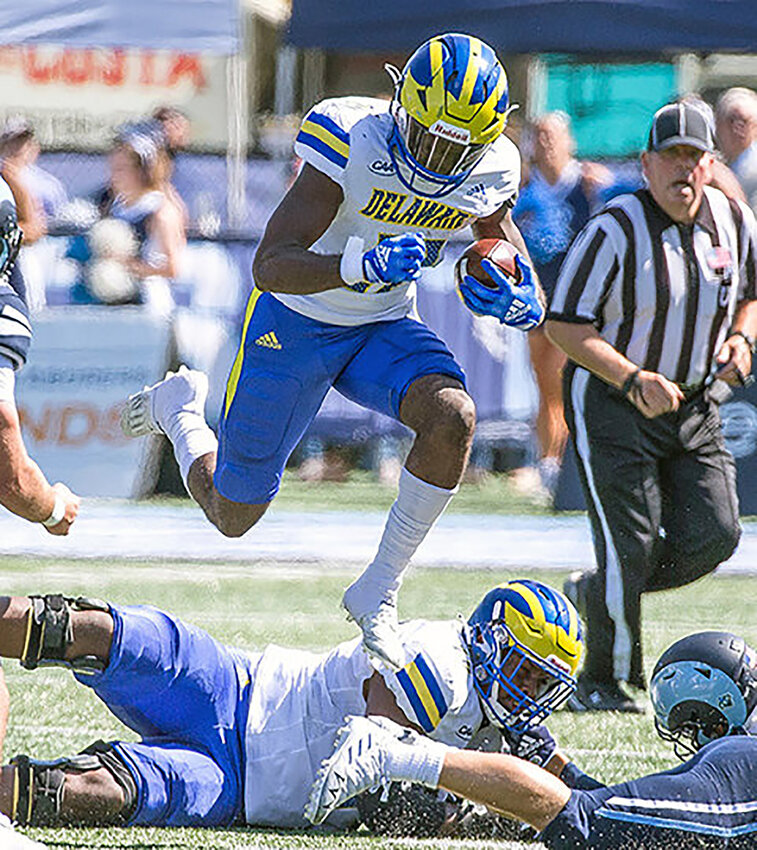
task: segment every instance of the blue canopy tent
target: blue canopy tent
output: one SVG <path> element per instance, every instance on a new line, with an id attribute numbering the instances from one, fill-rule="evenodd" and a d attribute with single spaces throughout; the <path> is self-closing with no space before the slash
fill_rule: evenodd
<path id="1" fill-rule="evenodd" d="M 205 51 L 228 55 L 236 54 L 240 46 L 238 0 L 107 0 L 24 0 L 24 3 L 0 3 L 0 44 L 64 44 L 71 47 L 135 47 Z"/>
<path id="2" fill-rule="evenodd" d="M 371 5 L 361 0 L 293 0 L 289 40 L 298 47 L 350 52 L 409 50 L 438 32 L 459 31 L 476 34 L 502 51 L 513 53 L 645 54 L 667 52 L 754 51 L 757 47 L 757 13 L 754 0 L 417 0 L 385 0 Z"/>

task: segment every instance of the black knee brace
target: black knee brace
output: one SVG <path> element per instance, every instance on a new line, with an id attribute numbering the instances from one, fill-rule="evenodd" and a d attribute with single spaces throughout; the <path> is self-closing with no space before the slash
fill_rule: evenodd
<path id="1" fill-rule="evenodd" d="M 24 755 L 15 756 L 9 763 L 15 767 L 11 820 L 23 826 L 47 827 L 59 825 L 70 820 L 61 817 L 61 811 L 68 772 L 85 772 L 106 768 L 117 782 L 124 794 L 124 805 L 116 820 L 120 823 L 126 823 L 133 813 L 137 799 L 137 789 L 133 778 L 123 762 L 110 745 L 102 741 L 97 741 L 78 755 L 51 760 L 36 760 Z"/>
<path id="2" fill-rule="evenodd" d="M 105 661 L 95 656 L 84 656 L 67 661 L 64 654 L 73 641 L 73 629 L 71 621 L 71 611 L 97 610 L 109 611 L 107 604 L 99 600 L 82 597 L 72 598 L 54 594 L 50 594 L 43 596 L 30 596 L 31 604 L 28 614 L 26 636 L 20 662 L 25 669 L 35 669 L 39 666 L 62 666 L 84 673 L 104 670 Z"/>

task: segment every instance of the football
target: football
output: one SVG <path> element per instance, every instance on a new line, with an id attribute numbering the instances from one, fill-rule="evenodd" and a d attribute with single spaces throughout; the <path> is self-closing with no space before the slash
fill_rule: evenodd
<path id="1" fill-rule="evenodd" d="M 521 275 L 515 263 L 515 258 L 519 250 L 505 239 L 485 238 L 469 244 L 456 263 L 456 273 L 459 283 L 466 274 L 486 285 L 492 285 L 491 278 L 481 265 L 482 259 L 488 259 L 512 279 L 516 283 L 520 283 Z"/>

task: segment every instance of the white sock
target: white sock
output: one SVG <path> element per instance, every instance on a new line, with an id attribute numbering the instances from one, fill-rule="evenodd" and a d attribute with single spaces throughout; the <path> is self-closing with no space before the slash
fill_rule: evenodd
<path id="1" fill-rule="evenodd" d="M 187 478 L 191 467 L 195 460 L 209 453 L 217 451 L 218 442 L 216 436 L 207 424 L 204 418 L 195 413 L 185 411 L 178 414 L 168 423 L 167 434 L 172 444 L 183 482 L 187 488 Z"/>
<path id="2" fill-rule="evenodd" d="M 369 585 L 372 589 L 371 597 L 395 601 L 406 569 L 415 552 L 458 489 L 448 490 L 427 483 L 414 476 L 404 466 L 400 474 L 398 494 L 388 516 L 376 556 L 359 579 L 361 585 Z"/>
<path id="3" fill-rule="evenodd" d="M 387 773 L 394 780 L 400 781 L 404 780 L 422 784 L 432 788 L 438 787 L 445 756 L 448 747 L 435 741 L 425 739 L 413 745 L 398 742 L 386 750 Z"/>

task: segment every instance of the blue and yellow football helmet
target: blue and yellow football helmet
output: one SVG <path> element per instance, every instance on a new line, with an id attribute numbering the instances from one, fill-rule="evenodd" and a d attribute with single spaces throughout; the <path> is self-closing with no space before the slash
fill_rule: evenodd
<path id="1" fill-rule="evenodd" d="M 538 581 L 520 579 L 503 584 L 488 592 L 468 620 L 466 636 L 472 663 L 474 682 L 487 716 L 493 724 L 518 733 L 540 723 L 569 697 L 576 687 L 576 678 L 583 654 L 583 629 L 577 610 L 564 594 Z"/>
<path id="2" fill-rule="evenodd" d="M 510 110 L 507 76 L 493 49 L 477 38 L 468 35 L 452 33 L 434 37 L 417 49 L 400 72 L 392 66 L 386 66 L 394 81 L 395 89 L 391 107 L 394 127 L 389 139 L 389 152 L 400 180 L 410 191 L 429 197 L 437 197 L 451 191 L 463 182 L 494 141 L 503 133 Z"/>
<path id="3" fill-rule="evenodd" d="M 655 713 L 655 726 L 660 737 L 673 743 L 676 754 L 683 760 L 713 740 L 739 731 L 757 707 L 757 657 L 743 639 L 731 633 L 709 631 L 692 634 L 677 641 L 666 650 L 655 665 L 650 683 L 650 695 Z"/>

